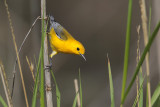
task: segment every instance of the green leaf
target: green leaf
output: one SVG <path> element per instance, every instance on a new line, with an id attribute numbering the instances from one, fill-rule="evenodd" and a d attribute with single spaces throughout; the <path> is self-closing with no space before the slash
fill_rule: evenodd
<path id="1" fill-rule="evenodd" d="M 153 94 L 152 98 L 151 99 L 151 105 L 153 106 L 156 101 L 157 101 L 160 96 L 160 83 L 159 83 Z"/>
<path id="2" fill-rule="evenodd" d="M 123 76 L 122 86 L 121 99 L 122 102 L 122 98 L 123 100 L 125 90 L 127 77 L 128 63 L 129 54 L 130 40 L 131 27 L 131 23 L 132 11 L 132 0 L 129 0 L 128 9 L 127 25 L 126 35 L 125 50 L 124 61 Z"/>
<path id="3" fill-rule="evenodd" d="M 53 72 L 52 71 L 51 69 L 51 73 L 56 87 L 56 91 L 57 101 L 57 107 L 60 107 L 61 94 L 60 93 L 56 80 Z"/>
<path id="4" fill-rule="evenodd" d="M 6 103 L 2 97 L 0 95 L 0 101 L 3 106 L 4 107 L 8 107 Z"/>
<path id="5" fill-rule="evenodd" d="M 39 64 L 35 67 L 37 68 L 36 81 L 35 81 L 33 94 L 32 101 L 32 107 L 36 107 L 37 94 L 38 90 L 39 78 L 39 68 L 41 57 L 42 52 L 40 48 L 39 58 L 38 63 Z"/>
<path id="6" fill-rule="evenodd" d="M 110 87 L 110 91 L 111 103 L 111 107 L 115 107 L 114 93 L 113 83 L 111 71 L 110 62 L 108 57 L 108 65 L 109 77 Z"/>
<path id="7" fill-rule="evenodd" d="M 148 51 L 149 51 L 154 39 L 155 39 L 156 36 L 159 30 L 160 26 L 160 20 L 156 27 L 153 33 L 152 34 L 152 35 L 149 39 L 148 44 L 146 46 L 140 59 L 137 66 L 133 76 L 132 77 L 131 81 L 126 91 L 125 92 L 124 96 L 121 101 L 121 104 L 123 104 L 126 98 L 126 97 L 128 94 L 131 88 L 132 87 L 137 75 L 139 72 L 139 70 L 143 62 Z"/>
<path id="8" fill-rule="evenodd" d="M 142 73 L 142 68 L 140 68 L 139 78 L 140 88 L 142 86 L 143 87 L 143 83 L 144 79 Z M 140 92 L 142 92 L 140 94 L 139 103 L 139 107 L 143 107 L 143 88 L 142 88 Z"/>
<path id="9" fill-rule="evenodd" d="M 151 0 L 149 0 L 149 18 L 148 31 L 148 36 L 150 36 L 151 24 L 151 16 L 152 12 L 151 14 L 152 10 L 152 5 L 151 7 L 152 3 L 151 5 Z"/>
<path id="10" fill-rule="evenodd" d="M 160 107 L 160 96 L 159 96 L 156 101 L 152 107 Z"/>
<path id="11" fill-rule="evenodd" d="M 76 107 L 77 102 L 78 92 L 77 92 L 73 103 L 72 107 Z"/>
<path id="12" fill-rule="evenodd" d="M 80 91 L 80 99 L 81 107 L 82 107 L 82 90 L 81 81 L 80 68 L 79 69 L 79 79 Z"/>
<path id="13" fill-rule="evenodd" d="M 45 31 L 44 26 L 45 24 L 44 15 L 43 13 L 42 24 L 42 31 L 41 44 L 41 72 L 40 85 L 40 103 L 41 107 L 45 107 L 44 96 L 44 45 Z"/>

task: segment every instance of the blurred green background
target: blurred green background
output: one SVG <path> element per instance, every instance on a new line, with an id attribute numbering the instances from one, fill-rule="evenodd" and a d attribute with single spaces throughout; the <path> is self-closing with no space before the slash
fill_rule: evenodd
<path id="1" fill-rule="evenodd" d="M 114 87 L 115 95 L 115 99 L 116 107 L 120 105 L 121 91 L 122 77 L 124 53 L 126 28 L 128 5 L 128 0 L 123 0 L 119 1 L 115 0 L 81 0 L 77 1 L 73 0 L 47 0 L 47 15 L 53 15 L 56 21 L 66 28 L 72 35 L 84 45 L 86 49 L 86 53 L 85 55 L 87 60 L 86 62 L 80 57 L 75 55 L 65 54 L 59 54 L 53 57 L 52 61 L 53 69 L 61 94 L 61 107 L 71 107 L 75 96 L 74 81 L 75 78 L 78 78 L 78 71 L 80 67 L 81 73 L 83 96 L 83 107 L 106 107 L 110 106 L 109 80 L 108 76 L 107 61 L 107 54 L 108 52 L 111 64 Z M 32 0 L 9 0 L 8 3 L 15 34 L 16 38 L 17 46 L 19 47 L 24 38 L 35 19 L 40 15 L 40 1 Z M 12 83 L 12 75 L 13 67 L 16 56 L 12 39 L 11 32 L 9 26 L 7 15 L 4 5 L 3 1 L 0 1 L 0 59 L 3 63 L 9 81 L 10 90 Z M 26 61 L 26 55 L 33 63 L 35 62 L 34 57 L 35 56 L 38 62 L 38 57 L 40 48 L 41 34 L 41 23 L 40 19 L 33 28 L 29 37 L 26 41 L 20 54 L 21 62 L 30 106 L 31 104 L 32 94 L 34 85 L 33 80 Z M 129 83 L 131 77 L 136 66 L 137 33 L 136 29 L 139 24 L 141 24 L 141 20 L 139 2 L 138 0 L 133 0 L 132 28 L 131 33 L 130 50 L 129 65 L 127 83 Z M 151 90 L 155 88 L 158 83 L 160 75 L 160 46 L 160 32 L 159 35 L 154 42 L 150 51 Z M 15 107 L 24 107 L 25 103 L 19 71 L 16 74 L 16 80 L 13 101 Z M 160 0 L 154 0 L 152 3 L 152 21 L 151 30 L 152 32 L 157 22 L 160 18 L 160 13 L 159 8 Z M 136 95 L 136 85 L 131 91 L 125 102 L 125 107 L 129 107 L 132 105 Z M 141 53 L 144 47 L 142 29 L 140 32 L 141 36 L 140 45 Z M 2 83 L 0 78 L 0 93 L 5 99 Z M 54 105 L 56 105 L 55 87 L 53 85 L 53 93 Z M 147 10 L 149 11 L 149 0 L 147 0 L 146 3 Z M 143 70 L 145 73 L 145 66 Z"/>

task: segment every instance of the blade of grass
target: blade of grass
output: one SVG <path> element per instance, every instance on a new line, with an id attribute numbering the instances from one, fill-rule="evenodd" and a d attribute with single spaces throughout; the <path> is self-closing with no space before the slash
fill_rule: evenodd
<path id="1" fill-rule="evenodd" d="M 114 93 L 113 82 L 112 78 L 111 69 L 110 63 L 108 55 L 107 54 L 108 61 L 108 65 L 109 77 L 110 87 L 110 91 L 111 103 L 111 107 L 115 107 Z"/>
<path id="2" fill-rule="evenodd" d="M 82 92 L 81 79 L 80 68 L 79 69 L 79 83 L 80 87 L 79 85 L 80 89 L 80 99 L 81 107 L 83 107 L 82 102 Z"/>
<path id="3" fill-rule="evenodd" d="M 7 13 L 10 26 L 10 28 L 12 36 L 13 42 L 15 49 L 18 62 L 19 70 L 21 78 L 23 90 L 24 91 L 24 95 L 26 103 L 26 106 L 29 107 L 27 96 L 26 90 L 24 82 L 22 70 L 20 61 L 18 53 L 17 44 L 16 43 L 15 36 L 14 32 L 11 18 L 10 13 L 8 7 L 7 1 L 5 0 L 4 0 L 5 8 L 6 6 L 6 11 Z"/>
<path id="4" fill-rule="evenodd" d="M 126 37 L 125 48 L 124 62 L 123 75 L 122 87 L 121 98 L 121 102 L 124 96 L 126 84 L 127 76 L 128 64 L 129 50 L 130 42 L 130 38 L 131 24 L 132 9 L 132 0 L 129 0 L 128 9 L 127 25 Z M 123 106 L 122 104 L 121 106 Z"/>
<path id="5" fill-rule="evenodd" d="M 40 103 L 41 107 L 45 107 L 45 103 L 44 100 L 45 102 L 44 97 L 44 44 L 45 34 L 46 36 L 45 31 L 45 22 L 44 17 L 46 13 L 46 1 L 45 0 L 41 0 L 41 15 L 42 21 L 41 22 L 42 30 L 41 45 L 41 52 L 42 50 L 41 59 L 41 71 L 40 86 Z"/>
<path id="6" fill-rule="evenodd" d="M 144 79 L 142 73 L 142 68 L 140 68 L 139 79 L 139 85 L 143 87 L 143 82 Z M 143 88 L 141 90 L 139 101 L 139 107 L 143 107 Z"/>
<path id="7" fill-rule="evenodd" d="M 33 94 L 32 101 L 32 107 L 36 107 L 37 94 L 38 90 L 39 78 L 39 68 L 41 59 L 42 49 L 40 49 L 39 57 L 38 64 L 39 65 L 36 65 L 37 70 L 36 79 L 35 81 Z"/>
<path id="8" fill-rule="evenodd" d="M 9 95 L 8 90 L 9 90 L 7 85 L 6 84 L 6 80 L 7 82 L 6 77 L 5 79 L 3 72 L 4 74 L 3 69 L 4 71 L 2 63 L 0 61 L 0 74 L 2 81 L 4 89 L 5 94 L 7 99 L 8 106 L 11 107 L 12 106 L 10 100 L 11 102 L 11 99 Z"/>
<path id="9" fill-rule="evenodd" d="M 152 107 L 160 107 L 160 96 L 159 96 L 156 101 Z"/>
<path id="10" fill-rule="evenodd" d="M 133 76 L 129 85 L 126 91 L 125 92 L 124 97 L 122 99 L 121 104 L 123 104 L 125 100 L 125 99 L 129 92 L 131 88 L 132 87 L 137 75 L 142 64 L 144 60 L 146 55 L 150 48 L 153 42 L 153 41 L 155 38 L 159 30 L 160 26 L 160 20 L 159 22 L 154 30 L 154 32 L 153 32 L 151 37 L 149 39 L 148 43 L 145 48 L 143 52 L 143 54 L 142 54 L 137 66 Z"/>
<path id="11" fill-rule="evenodd" d="M 39 78 L 39 72 L 38 70 L 35 81 L 33 94 L 32 101 L 32 107 L 36 107 L 37 94 L 38 90 Z"/>
<path id="12" fill-rule="evenodd" d="M 149 18 L 148 31 L 148 36 L 152 35 L 150 34 L 151 30 L 151 18 L 152 12 L 152 8 L 151 4 L 152 6 L 151 2 L 152 4 L 151 0 L 148 1 L 150 2 L 149 5 L 150 3 L 149 8 Z"/>
<path id="13" fill-rule="evenodd" d="M 72 107 L 76 107 L 78 95 L 78 92 L 77 92 L 73 103 Z M 78 107 L 79 107 L 79 106 L 78 105 Z"/>
<path id="14" fill-rule="evenodd" d="M 2 97 L 1 96 L 0 94 L 0 101 L 3 106 L 4 107 L 8 107 L 6 103 Z"/>
<path id="15" fill-rule="evenodd" d="M 44 34 L 45 36 L 44 31 L 44 16 L 42 19 L 42 32 L 41 45 L 41 50 L 42 48 L 41 52 L 42 50 L 41 59 L 41 72 L 40 85 L 40 103 L 41 107 L 45 107 L 44 96 L 44 51 L 43 53 L 44 47 Z"/>
<path id="16" fill-rule="evenodd" d="M 152 98 L 151 99 L 151 105 L 153 106 L 156 101 L 156 99 L 157 101 L 160 96 L 160 83 L 159 83 L 153 94 Z"/>
<path id="17" fill-rule="evenodd" d="M 80 98 L 78 85 L 78 80 L 76 79 L 74 79 L 75 92 L 78 93 L 77 100 L 77 106 L 80 107 Z"/>
<path id="18" fill-rule="evenodd" d="M 51 72 L 54 82 L 56 86 L 56 90 L 57 102 L 57 107 L 61 107 L 60 106 L 61 95 L 56 81 L 53 71 L 51 69 Z"/>
<path id="19" fill-rule="evenodd" d="M 4 69 L 4 68 L 1 62 L 0 63 L 0 73 L 3 85 L 5 94 L 7 99 L 7 102 L 9 107 L 13 107 L 11 98 L 9 89 L 7 80 L 6 75 Z"/>

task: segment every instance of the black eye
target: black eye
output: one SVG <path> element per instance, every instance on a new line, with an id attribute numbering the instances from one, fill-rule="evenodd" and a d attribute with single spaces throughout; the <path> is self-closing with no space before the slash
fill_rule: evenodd
<path id="1" fill-rule="evenodd" d="M 78 51 L 81 49 L 77 48 Z"/>

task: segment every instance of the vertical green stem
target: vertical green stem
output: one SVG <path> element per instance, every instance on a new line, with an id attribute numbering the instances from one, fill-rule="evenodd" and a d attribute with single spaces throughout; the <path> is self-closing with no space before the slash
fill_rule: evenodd
<path id="1" fill-rule="evenodd" d="M 40 103 L 41 107 L 45 107 L 44 94 L 44 43 L 45 29 L 44 30 L 45 26 L 44 28 L 45 23 L 44 18 L 44 13 L 47 13 L 43 11 L 47 10 L 45 8 L 45 4 L 46 4 L 45 0 L 41 0 L 41 13 L 42 23 L 41 21 L 42 30 L 41 45 L 41 54 L 42 52 L 41 57 L 41 73 L 40 88 Z"/>

